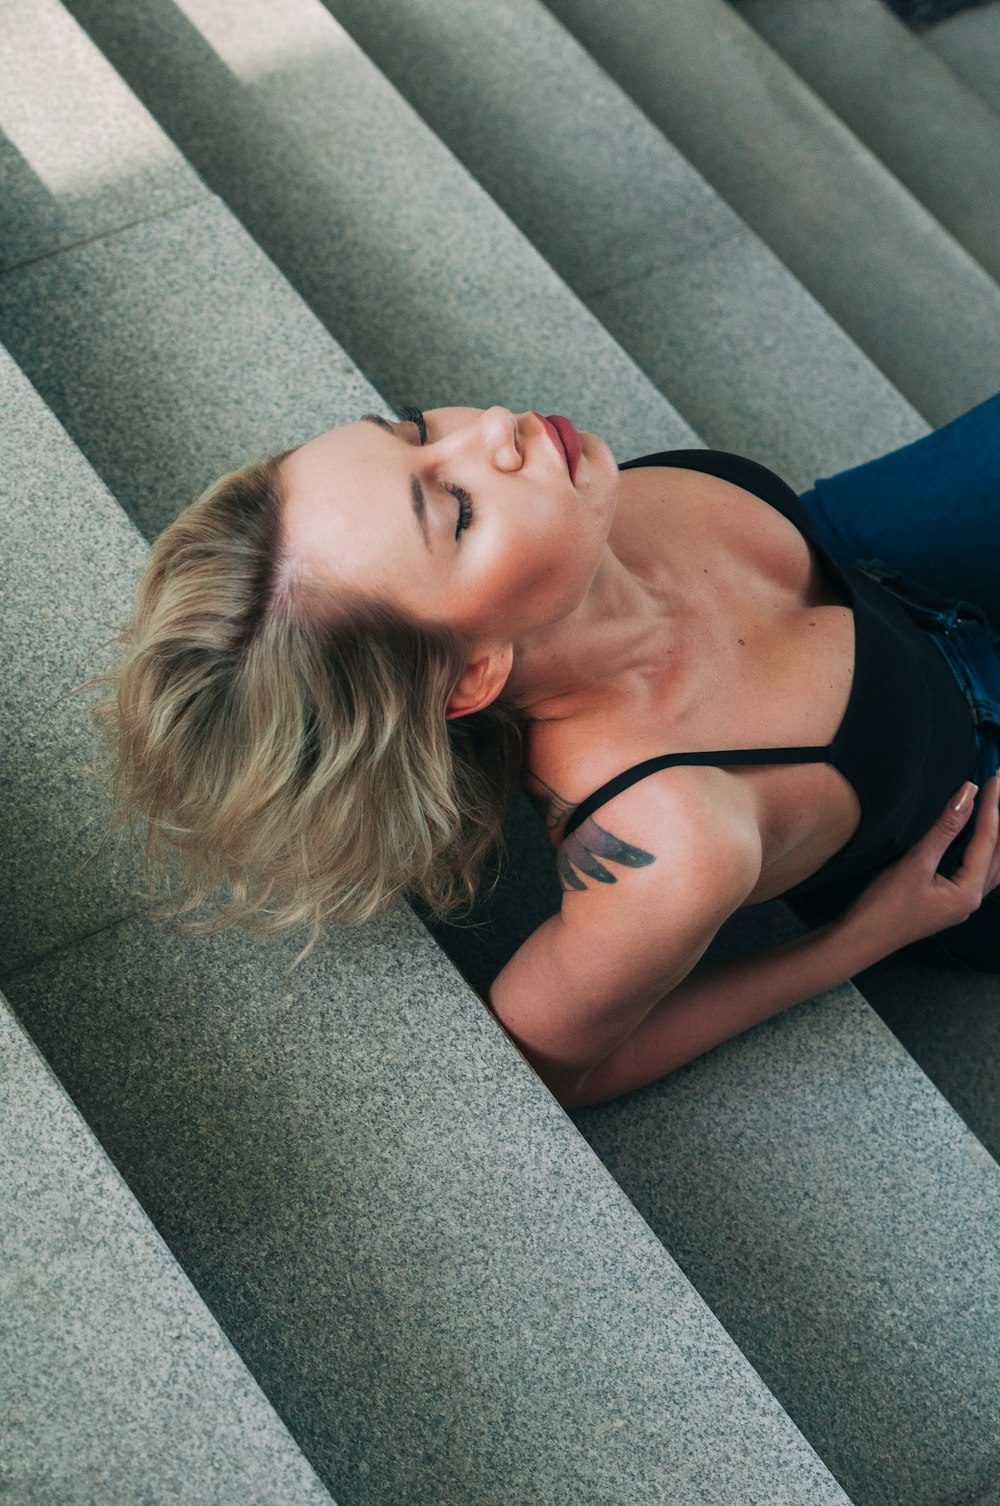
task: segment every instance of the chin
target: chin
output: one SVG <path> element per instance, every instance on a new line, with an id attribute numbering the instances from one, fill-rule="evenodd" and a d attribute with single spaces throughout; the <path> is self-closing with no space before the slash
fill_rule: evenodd
<path id="1" fill-rule="evenodd" d="M 616 509 L 621 485 L 621 474 L 614 454 L 607 442 L 595 435 L 587 435 L 582 457 L 589 467 L 583 490 L 602 511 L 607 510 L 610 518 Z M 578 471 L 577 482 L 583 480 Z"/>
<path id="2" fill-rule="evenodd" d="M 589 447 L 605 453 L 611 460 L 615 460 L 610 444 L 600 435 L 591 431 L 581 431 L 581 437 L 585 437 L 589 442 Z"/>
<path id="3" fill-rule="evenodd" d="M 594 469 L 604 471 L 617 477 L 618 473 L 618 462 L 608 442 L 598 435 L 585 431 L 580 431 L 581 439 L 584 443 L 582 456 Z"/>

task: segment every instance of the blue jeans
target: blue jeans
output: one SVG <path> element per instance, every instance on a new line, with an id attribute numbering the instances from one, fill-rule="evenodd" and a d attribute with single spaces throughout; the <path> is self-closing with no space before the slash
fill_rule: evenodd
<path id="1" fill-rule="evenodd" d="M 1000 765 L 1000 398 L 998 394 L 946 426 L 883 457 L 820 480 L 801 498 L 823 543 L 833 555 L 856 562 L 901 597 L 944 654 L 966 696 L 976 728 L 978 767 L 972 776 L 981 787 Z M 937 935 L 934 949 L 940 957 L 979 969 L 1000 972 L 1000 890 L 993 890 L 974 917 Z"/>

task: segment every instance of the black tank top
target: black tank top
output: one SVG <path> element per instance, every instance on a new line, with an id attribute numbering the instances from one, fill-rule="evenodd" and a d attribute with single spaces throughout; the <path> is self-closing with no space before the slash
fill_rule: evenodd
<path id="1" fill-rule="evenodd" d="M 643 778 L 670 766 L 827 762 L 839 771 L 854 789 L 862 811 L 856 833 L 818 871 L 785 894 L 794 895 L 852 879 L 897 859 L 928 831 L 951 796 L 976 769 L 975 731 L 970 709 L 945 658 L 896 597 L 854 565 L 831 556 L 815 537 L 809 517 L 793 490 L 771 471 L 753 461 L 721 451 L 675 450 L 634 459 L 618 467 L 670 466 L 706 472 L 744 488 L 776 509 L 799 529 L 835 582 L 841 585 L 854 616 L 855 662 L 851 693 L 834 740 L 826 746 L 728 750 L 667 754 L 641 762 L 606 783 L 576 807 L 566 827 L 566 836 L 609 800 Z"/>

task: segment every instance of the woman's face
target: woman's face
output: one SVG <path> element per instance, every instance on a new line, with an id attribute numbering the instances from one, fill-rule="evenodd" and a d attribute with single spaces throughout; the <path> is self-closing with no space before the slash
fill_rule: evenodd
<path id="1" fill-rule="evenodd" d="M 292 452 L 283 463 L 285 541 L 290 563 L 334 600 L 343 585 L 398 606 L 419 620 L 448 623 L 470 642 L 512 642 L 569 614 L 583 599 L 595 575 L 617 505 L 619 474 L 610 446 L 593 434 L 581 433 L 581 452 L 572 477 L 565 454 L 537 413 L 518 414 L 498 406 L 487 409 L 442 408 L 425 412 L 426 443 L 416 419 L 393 422 L 369 417 L 323 433 Z"/>

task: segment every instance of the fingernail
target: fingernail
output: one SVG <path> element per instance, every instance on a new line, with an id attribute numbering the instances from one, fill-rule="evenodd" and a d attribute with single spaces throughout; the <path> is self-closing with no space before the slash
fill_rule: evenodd
<path id="1" fill-rule="evenodd" d="M 959 797 L 954 807 L 955 813 L 962 813 L 967 810 L 976 793 L 978 793 L 978 786 L 971 782 L 967 782 L 961 789 Z"/>

